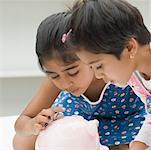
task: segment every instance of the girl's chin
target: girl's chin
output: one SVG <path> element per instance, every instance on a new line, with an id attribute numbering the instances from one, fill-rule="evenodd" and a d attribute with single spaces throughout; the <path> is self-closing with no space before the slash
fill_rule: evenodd
<path id="1" fill-rule="evenodd" d="M 70 93 L 73 95 L 79 97 L 77 96 L 82 96 L 80 95 L 85 93 L 79 89 L 79 90 L 72 92 Z"/>
<path id="2" fill-rule="evenodd" d="M 127 87 L 128 84 L 126 83 L 127 84 L 114 82 L 113 84 L 119 87 L 123 88 Z"/>
<path id="3" fill-rule="evenodd" d="M 77 97 L 81 96 L 83 93 L 79 94 L 80 93 L 70 93 L 73 95 Z"/>

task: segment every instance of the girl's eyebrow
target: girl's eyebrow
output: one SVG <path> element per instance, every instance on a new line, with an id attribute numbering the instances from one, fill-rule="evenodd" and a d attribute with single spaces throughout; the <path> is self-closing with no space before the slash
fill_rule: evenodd
<path id="1" fill-rule="evenodd" d="M 95 63 L 101 60 L 99 59 L 95 60 L 94 60 L 88 63 L 88 65 L 90 65 Z"/>
<path id="2" fill-rule="evenodd" d="M 44 67 L 43 68 L 43 72 L 46 73 L 51 74 L 55 73 L 55 72 L 48 70 Z"/>
<path id="3" fill-rule="evenodd" d="M 76 65 L 69 67 L 63 70 L 62 72 L 70 70 L 75 68 L 79 66 L 80 65 Z"/>
<path id="4" fill-rule="evenodd" d="M 78 67 L 80 65 L 75 65 L 70 67 L 69 67 L 63 70 L 62 72 L 64 72 Z M 51 74 L 55 74 L 57 72 L 55 72 L 48 70 L 44 70 L 45 73 Z"/>
<path id="5" fill-rule="evenodd" d="M 51 74 L 56 73 L 48 70 L 44 70 L 45 73 Z"/>

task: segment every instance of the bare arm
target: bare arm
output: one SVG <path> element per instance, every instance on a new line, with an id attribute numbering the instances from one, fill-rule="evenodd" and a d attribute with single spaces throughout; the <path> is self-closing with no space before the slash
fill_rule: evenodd
<path id="1" fill-rule="evenodd" d="M 49 122 L 50 118 L 48 120 L 48 116 L 52 116 L 54 112 L 54 111 L 50 110 L 50 108 L 54 101 L 57 97 L 60 92 L 60 89 L 59 89 L 46 77 L 39 89 L 36 95 L 32 98 L 31 102 L 30 102 L 22 113 L 17 120 L 15 124 L 15 128 L 16 132 L 20 134 L 27 135 L 38 134 L 40 130 L 42 130 L 44 124 Z M 55 110 L 57 112 L 62 111 L 59 107 Z"/>

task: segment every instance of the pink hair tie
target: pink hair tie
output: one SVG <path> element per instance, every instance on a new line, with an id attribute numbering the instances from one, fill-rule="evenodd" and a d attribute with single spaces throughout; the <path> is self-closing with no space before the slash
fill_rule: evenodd
<path id="1" fill-rule="evenodd" d="M 67 39 L 67 38 L 72 31 L 72 29 L 70 29 L 67 34 L 65 32 L 63 35 L 61 40 L 63 44 L 64 43 L 65 43 Z"/>

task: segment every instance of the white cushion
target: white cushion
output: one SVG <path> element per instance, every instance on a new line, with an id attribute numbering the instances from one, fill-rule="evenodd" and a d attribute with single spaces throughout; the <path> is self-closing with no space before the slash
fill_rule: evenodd
<path id="1" fill-rule="evenodd" d="M 15 134 L 14 125 L 15 122 L 18 116 L 9 116 L 5 117 L 0 117 L 0 150 L 13 150 L 12 145 L 12 141 Z"/>

